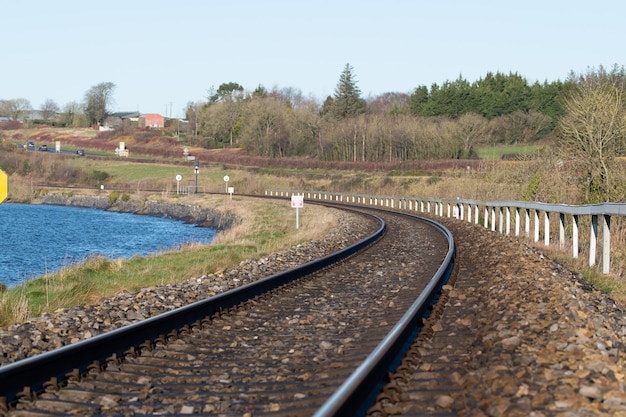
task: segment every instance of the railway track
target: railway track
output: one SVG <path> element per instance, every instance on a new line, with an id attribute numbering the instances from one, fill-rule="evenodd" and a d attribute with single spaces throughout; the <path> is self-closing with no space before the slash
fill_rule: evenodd
<path id="1" fill-rule="evenodd" d="M 451 271 L 455 248 L 446 229 L 430 221 L 406 214 L 360 209 L 372 221 L 374 214 L 381 225 L 376 233 L 341 252 L 177 310 L 35 357 L 0 368 L 0 394 L 7 401 L 5 415 L 17 416 L 72 415 L 94 416 L 107 415 L 274 415 L 289 416 L 364 415 L 373 404 L 388 373 L 396 368 L 430 312 L 430 306 Z"/>

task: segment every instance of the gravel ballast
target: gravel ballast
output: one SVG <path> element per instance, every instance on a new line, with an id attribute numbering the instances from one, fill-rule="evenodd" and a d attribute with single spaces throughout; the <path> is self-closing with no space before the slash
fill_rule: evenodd
<path id="1" fill-rule="evenodd" d="M 588 416 L 601 415 L 626 416 L 626 322 L 623 311 L 613 300 L 591 286 L 579 276 L 551 259 L 534 247 L 515 238 L 504 236 L 465 222 L 437 218 L 453 232 L 458 248 L 458 285 L 450 289 L 449 309 L 460 303 L 471 305 L 474 315 L 456 322 L 457 331 L 472 332 L 476 339 L 467 349 L 464 365 L 449 383 L 449 391 L 432 405 L 433 410 L 465 416 Z M 356 241 L 370 231 L 370 227 L 354 215 L 340 214 L 337 228 L 324 239 L 309 242 L 270 256 L 241 263 L 218 274 L 196 277 L 182 283 L 147 289 L 102 300 L 94 305 L 78 307 L 53 314 L 48 314 L 0 330 L 0 364 L 6 364 L 131 323 L 272 274 L 330 253 Z M 392 415 L 412 414 L 409 394 L 393 408 Z M 433 342 L 441 334 L 456 330 L 436 327 Z"/>

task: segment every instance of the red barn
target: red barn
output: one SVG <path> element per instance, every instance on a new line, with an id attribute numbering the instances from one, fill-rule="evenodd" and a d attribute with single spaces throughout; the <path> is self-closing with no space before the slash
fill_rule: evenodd
<path id="1" fill-rule="evenodd" d="M 146 128 L 144 127 L 153 128 L 164 128 L 165 119 L 164 116 L 157 114 L 144 114 L 139 117 L 139 127 Z"/>

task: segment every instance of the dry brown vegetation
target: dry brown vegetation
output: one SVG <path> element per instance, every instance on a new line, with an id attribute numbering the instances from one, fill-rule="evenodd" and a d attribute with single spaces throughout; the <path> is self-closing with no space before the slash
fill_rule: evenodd
<path id="1" fill-rule="evenodd" d="M 547 147 L 540 155 L 501 161 L 466 160 L 449 160 L 398 162 L 329 162 L 305 158 L 291 158 L 275 159 L 252 156 L 235 149 L 210 150 L 190 147 L 190 153 L 201 161 L 202 173 L 200 184 L 208 192 L 224 192 L 222 175 L 227 171 L 238 194 L 263 194 L 265 190 L 326 191 L 361 194 L 473 199 L 485 201 L 521 200 L 551 203 L 576 204 L 581 200 L 576 172 L 568 162 L 561 159 Z M 43 129 L 39 131 L 20 130 L 4 133 L 0 165 L 11 177 L 10 197 L 15 201 L 33 201 L 42 193 L 51 192 L 54 185 L 77 188 L 76 192 L 99 192 L 97 184 L 106 184 L 106 191 L 117 189 L 138 198 L 144 198 L 155 190 L 161 190 L 160 197 L 173 197 L 176 190 L 171 167 L 190 167 L 181 154 L 185 145 L 171 140 L 157 140 L 163 134 L 149 131 L 130 137 L 62 129 Z M 602 280 L 599 285 L 620 299 L 625 292 L 620 286 L 626 276 L 626 234 L 621 219 L 614 219 L 612 227 L 612 282 L 608 282 L 593 269 L 585 267 L 587 249 L 581 246 L 581 258 L 571 266 L 586 273 L 591 279 Z M 107 156 L 96 158 L 78 158 L 74 155 L 52 155 L 15 149 L 15 143 L 30 140 L 45 141 L 58 140 L 71 149 L 81 147 L 93 152 L 106 151 Z M 131 158 L 122 160 L 113 156 L 112 151 L 122 139 L 131 150 Z M 559 252 L 553 255 L 570 263 L 568 256 Z"/>
<path id="2" fill-rule="evenodd" d="M 275 159 L 252 156 L 237 149 L 206 149 L 189 147 L 189 152 L 200 161 L 202 171 L 201 184 L 207 190 L 222 191 L 221 185 L 209 185 L 206 181 L 217 179 L 205 174 L 220 170 L 237 171 L 242 174 L 233 176 L 233 184 L 239 193 L 259 194 L 269 188 L 370 194 L 491 200 L 525 200 L 552 203 L 577 204 L 581 199 L 577 182 L 577 174 L 567 162 L 560 159 L 547 148 L 539 155 L 522 159 L 494 161 L 474 160 L 425 160 L 402 162 L 342 162 L 322 161 L 311 158 L 291 158 Z M 154 164 L 190 170 L 191 163 L 182 156 L 185 145 L 164 137 L 161 132 L 141 131 L 131 137 L 76 130 L 47 128 L 49 129 L 10 131 L 0 134 L 1 143 L 0 166 L 9 174 L 14 185 L 11 191 L 12 198 L 23 201 L 36 196 L 43 187 L 62 186 L 95 188 L 100 184 L 105 184 L 107 188 L 131 192 L 152 189 L 172 190 L 172 179 L 170 173 L 162 174 L 154 171 Z M 15 143 L 24 143 L 29 140 L 53 146 L 54 140 L 60 140 L 64 149 L 85 148 L 91 153 L 101 152 L 99 158 L 77 158 L 74 154 L 50 155 L 16 148 Z M 113 151 L 123 140 L 131 150 L 131 157 L 123 160 L 114 156 Z M 124 164 L 136 171 L 133 178 L 111 173 Z"/>

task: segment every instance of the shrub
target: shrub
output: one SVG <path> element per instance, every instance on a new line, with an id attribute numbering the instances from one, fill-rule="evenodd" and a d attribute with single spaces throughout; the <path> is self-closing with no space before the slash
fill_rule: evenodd
<path id="1" fill-rule="evenodd" d="M 109 195 L 109 203 L 111 204 L 115 204 L 118 200 L 120 197 L 120 192 L 116 190 L 114 191 L 112 191 Z"/>
<path id="2" fill-rule="evenodd" d="M 381 187 L 386 188 L 392 187 L 394 183 L 393 179 L 388 176 L 386 176 L 382 179 L 381 183 Z"/>
<path id="3" fill-rule="evenodd" d="M 103 181 L 109 178 L 109 174 L 105 172 L 96 170 L 94 170 L 91 175 L 92 178 L 99 181 Z"/>
<path id="4" fill-rule="evenodd" d="M 433 185 L 441 181 L 441 178 L 439 174 L 435 174 L 427 178 L 426 183 L 428 185 Z"/>
<path id="5" fill-rule="evenodd" d="M 536 197 L 538 193 L 540 184 L 541 184 L 542 178 L 541 174 L 536 173 L 528 184 L 521 198 L 525 201 L 532 201 L 536 200 Z"/>
<path id="6" fill-rule="evenodd" d="M 30 162 L 27 158 L 22 161 L 22 165 L 19 171 L 19 173 L 25 176 L 29 174 L 31 171 L 32 167 Z"/>

